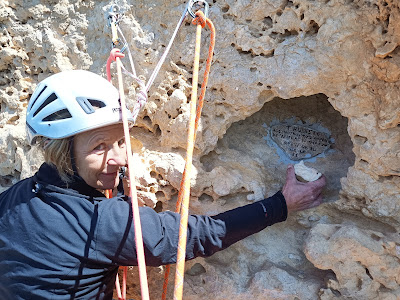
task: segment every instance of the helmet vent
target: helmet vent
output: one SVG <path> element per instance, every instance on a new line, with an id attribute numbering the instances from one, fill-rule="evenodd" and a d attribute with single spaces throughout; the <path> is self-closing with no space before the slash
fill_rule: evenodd
<path id="1" fill-rule="evenodd" d="M 89 114 L 94 113 L 96 109 L 101 108 L 106 106 L 104 102 L 99 100 L 89 99 L 82 97 L 76 97 L 76 99 L 79 104 L 86 113 Z"/>
<path id="2" fill-rule="evenodd" d="M 37 133 L 36 130 L 33 129 L 29 124 L 30 123 L 26 123 L 27 127 L 35 134 Z"/>
<path id="3" fill-rule="evenodd" d="M 93 107 L 97 108 L 101 108 L 106 106 L 104 102 L 99 100 L 89 99 L 87 99 Z"/>
<path id="4" fill-rule="evenodd" d="M 36 101 L 46 89 L 47 88 L 46 84 L 37 96 L 33 101 L 31 105 L 31 107 L 33 107 Z"/>
<path id="5" fill-rule="evenodd" d="M 43 121 L 53 121 L 67 119 L 73 117 L 67 109 L 63 109 L 61 110 L 56 112 L 50 115 L 43 119 Z"/>
<path id="6" fill-rule="evenodd" d="M 57 95 L 54 93 L 52 93 L 40 106 L 35 112 L 33 115 L 34 118 L 41 110 L 52 102 L 57 99 Z"/>

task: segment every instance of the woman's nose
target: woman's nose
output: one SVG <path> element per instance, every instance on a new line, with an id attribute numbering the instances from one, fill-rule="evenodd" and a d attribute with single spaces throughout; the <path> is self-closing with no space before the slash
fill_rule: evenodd
<path id="1" fill-rule="evenodd" d="M 108 158 L 107 160 L 109 165 L 113 165 L 124 166 L 126 165 L 126 148 L 124 147 L 120 147 L 117 142 L 116 144 L 112 145 L 114 146 L 108 151 Z"/>

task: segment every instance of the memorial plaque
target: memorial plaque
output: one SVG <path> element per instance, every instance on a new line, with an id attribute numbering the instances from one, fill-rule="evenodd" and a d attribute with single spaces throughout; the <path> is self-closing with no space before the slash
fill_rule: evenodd
<path id="1" fill-rule="evenodd" d="M 310 128 L 306 126 L 296 125 L 279 124 L 271 127 L 270 134 L 273 141 L 287 154 L 290 159 L 295 161 L 313 157 L 327 150 L 331 145 L 328 134 Z"/>

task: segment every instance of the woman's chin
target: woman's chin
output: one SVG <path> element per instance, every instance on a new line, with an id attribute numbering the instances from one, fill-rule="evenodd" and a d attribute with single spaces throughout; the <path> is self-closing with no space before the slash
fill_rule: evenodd
<path id="1" fill-rule="evenodd" d="M 98 187 L 96 188 L 106 190 L 110 189 L 114 189 L 118 186 L 119 182 L 119 178 L 117 175 L 117 177 L 112 179 L 106 180 L 102 180 L 98 182 Z"/>

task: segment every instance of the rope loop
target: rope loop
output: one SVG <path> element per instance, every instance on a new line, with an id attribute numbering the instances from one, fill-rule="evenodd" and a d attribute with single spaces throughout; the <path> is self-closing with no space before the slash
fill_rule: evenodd
<path id="1" fill-rule="evenodd" d="M 110 67 L 112 62 L 116 61 L 117 58 L 122 58 L 126 55 L 122 53 L 121 53 L 119 49 L 117 48 L 113 48 L 110 52 L 109 58 L 108 58 L 106 66 L 107 77 L 108 81 L 111 81 L 111 67 Z"/>
<path id="2" fill-rule="evenodd" d="M 196 18 L 193 19 L 192 24 L 197 25 L 201 25 L 201 26 L 203 29 L 206 25 L 207 21 L 205 16 L 203 12 L 201 11 L 197 11 L 195 15 L 196 15 Z"/>

